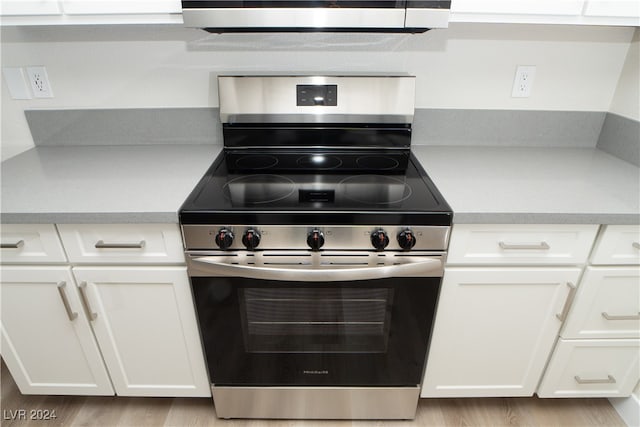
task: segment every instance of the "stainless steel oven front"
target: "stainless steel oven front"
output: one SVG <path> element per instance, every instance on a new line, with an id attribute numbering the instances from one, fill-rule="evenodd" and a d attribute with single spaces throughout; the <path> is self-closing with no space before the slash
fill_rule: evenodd
<path id="1" fill-rule="evenodd" d="M 183 225 L 184 238 L 197 248 L 200 236 L 209 236 L 209 241 L 224 239 L 222 231 L 247 236 L 261 235 L 266 248 L 258 251 L 228 248 L 224 250 L 188 249 L 186 255 L 217 414 L 223 418 L 287 418 L 412 419 L 415 414 L 443 269 L 449 227 L 415 227 L 411 230 L 421 243 L 409 252 L 401 250 L 395 238 L 385 251 L 365 250 L 371 243 L 353 250 L 360 234 L 367 240 L 377 239 L 377 227 L 284 227 L 206 226 Z M 278 235 L 285 235 L 291 243 L 297 233 L 313 239 L 314 230 L 327 237 L 329 243 L 323 251 L 278 248 Z M 390 235 L 403 232 L 401 227 L 388 227 Z M 340 239 L 351 241 L 350 245 L 341 244 Z"/>

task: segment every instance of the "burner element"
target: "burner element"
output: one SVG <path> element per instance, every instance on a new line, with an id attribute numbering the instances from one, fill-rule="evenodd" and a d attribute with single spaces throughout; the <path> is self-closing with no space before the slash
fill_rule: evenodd
<path id="1" fill-rule="evenodd" d="M 224 184 L 224 196 L 235 206 L 267 204 L 287 198 L 294 192 L 296 187 L 294 182 L 290 179 L 286 177 L 278 175 L 262 174 L 254 174 L 235 177 Z"/>
<path id="2" fill-rule="evenodd" d="M 377 155 L 373 156 L 366 156 L 360 157 L 356 159 L 356 163 L 360 168 L 372 170 L 391 170 L 396 168 L 399 166 L 399 162 L 395 159 L 391 157 Z"/>
<path id="3" fill-rule="evenodd" d="M 297 165 L 308 169 L 317 170 L 326 170 L 338 168 L 342 165 L 342 161 L 339 157 L 322 154 L 313 154 L 304 156 L 297 159 Z"/>
<path id="4" fill-rule="evenodd" d="M 241 157 L 235 161 L 235 165 L 237 168 L 242 169 L 259 170 L 272 168 L 278 164 L 278 158 L 274 156 L 261 154 L 254 154 Z"/>
<path id="5" fill-rule="evenodd" d="M 343 187 L 344 196 L 349 199 L 358 202 L 371 205 L 387 205 L 404 201 L 411 196 L 412 192 L 411 187 L 402 180 L 394 177 L 383 175 L 354 175 L 343 179 L 340 183 Z"/>

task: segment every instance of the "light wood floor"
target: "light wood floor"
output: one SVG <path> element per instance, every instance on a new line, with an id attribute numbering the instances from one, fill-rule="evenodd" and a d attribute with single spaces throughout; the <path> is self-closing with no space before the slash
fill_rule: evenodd
<path id="1" fill-rule="evenodd" d="M 278 421 L 256 420 L 217 420 L 211 398 L 137 398 L 113 397 L 22 396 L 3 363 L 2 367 L 0 404 L 2 411 L 2 427 L 19 426 L 97 426 L 101 427 L 122 426 L 142 427 L 147 426 L 289 427 L 297 426 L 340 427 L 374 427 L 391 426 L 395 427 L 440 426 L 591 426 L 626 426 L 606 399 L 548 399 L 526 398 L 444 399 L 421 399 L 415 421 Z M 52 421 L 29 421 L 11 420 L 11 412 L 19 409 L 32 410 L 55 410 L 57 418 Z"/>

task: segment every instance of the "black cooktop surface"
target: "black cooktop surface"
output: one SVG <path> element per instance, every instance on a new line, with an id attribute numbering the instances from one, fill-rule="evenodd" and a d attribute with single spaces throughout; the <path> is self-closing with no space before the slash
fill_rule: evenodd
<path id="1" fill-rule="evenodd" d="M 183 224 L 339 224 L 370 224 L 451 225 L 451 209 L 413 155 L 408 150 L 395 153 L 340 153 L 304 154 L 292 152 L 280 153 L 248 153 L 222 152 L 182 206 L 179 218 Z"/>

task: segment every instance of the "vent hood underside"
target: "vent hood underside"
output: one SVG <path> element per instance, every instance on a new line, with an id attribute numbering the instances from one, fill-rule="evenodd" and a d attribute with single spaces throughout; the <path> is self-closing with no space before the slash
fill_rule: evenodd
<path id="1" fill-rule="evenodd" d="M 444 28 L 448 27 L 450 0 L 412 1 L 337 1 L 329 2 L 299 1 L 205 1 L 182 0 L 184 24 L 189 27 L 201 28 L 214 33 L 233 32 L 377 32 L 413 33 L 422 32 L 432 28 Z M 316 4 L 331 3 L 334 7 L 321 7 Z M 310 6 L 297 7 L 305 4 Z"/>

